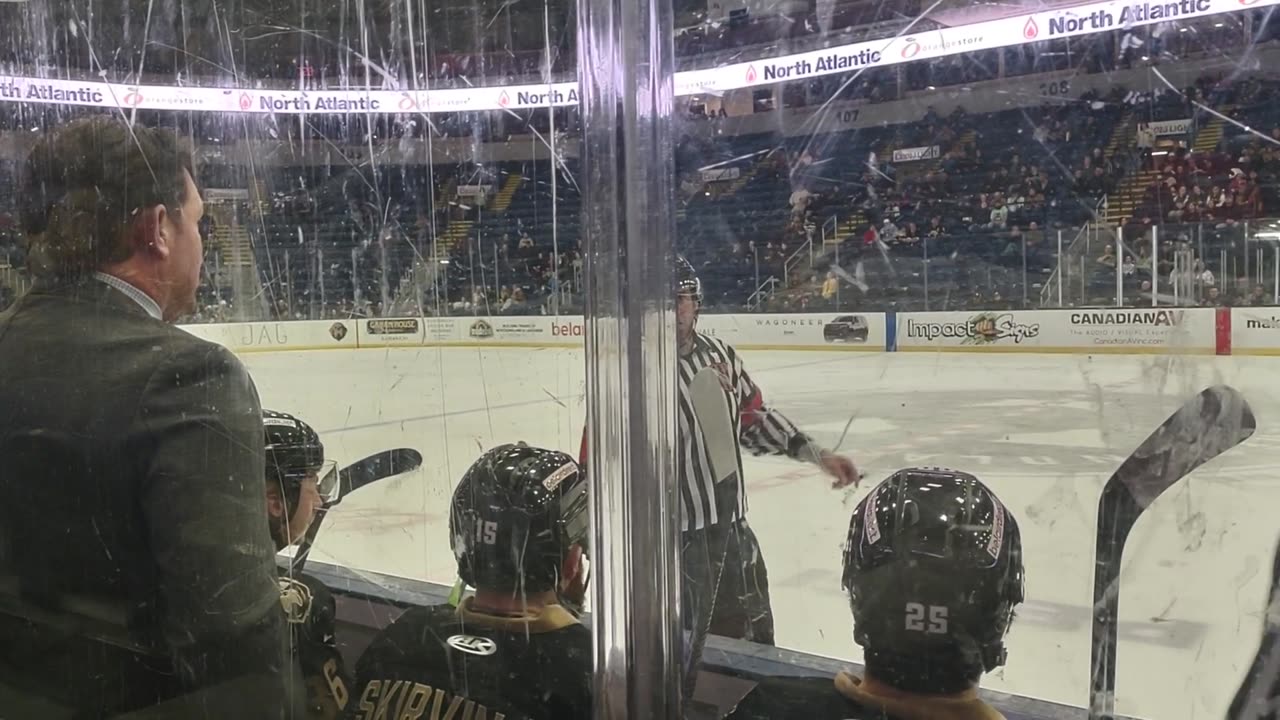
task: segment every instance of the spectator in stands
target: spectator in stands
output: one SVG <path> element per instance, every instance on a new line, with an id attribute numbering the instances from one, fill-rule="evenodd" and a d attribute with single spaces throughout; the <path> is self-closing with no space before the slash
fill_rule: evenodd
<path id="1" fill-rule="evenodd" d="M 1143 274 L 1150 275 L 1152 268 L 1152 262 L 1150 250 L 1150 244 L 1144 242 L 1138 244 L 1137 255 L 1135 266 L 1138 273 Z"/>
<path id="2" fill-rule="evenodd" d="M 900 232 L 898 228 L 891 219 L 886 217 L 879 232 L 881 240 L 886 243 L 892 243 L 896 242 Z"/>
<path id="3" fill-rule="evenodd" d="M 822 284 L 821 293 L 823 299 L 829 303 L 834 304 L 838 289 L 838 280 L 835 271 L 828 271 L 826 278 Z"/>
<path id="4" fill-rule="evenodd" d="M 1104 248 L 1103 254 L 1097 258 L 1097 264 L 1106 268 L 1115 268 L 1117 260 L 1114 248 L 1112 245 L 1108 244 Z"/>
<path id="5" fill-rule="evenodd" d="M 1206 267 L 1202 259 L 1196 258 L 1194 262 L 1193 271 L 1195 280 L 1205 286 L 1212 286 L 1216 285 L 1216 279 L 1214 273 Z"/>
<path id="6" fill-rule="evenodd" d="M 1168 219 L 1172 222 L 1180 222 L 1183 218 L 1183 216 L 1191 202 L 1191 196 L 1186 185 L 1184 184 L 1179 186 L 1177 192 L 1173 195 L 1172 207 L 1168 213 Z"/>
<path id="7" fill-rule="evenodd" d="M 1272 304 L 1271 299 L 1267 294 L 1265 288 L 1261 285 L 1255 285 L 1250 294 L 1244 297 L 1239 304 L 1251 306 L 1266 306 Z"/>
<path id="8" fill-rule="evenodd" d="M 1226 298 L 1222 296 L 1218 287 L 1214 286 L 1209 286 L 1205 289 L 1203 301 L 1200 304 L 1205 307 L 1222 307 L 1227 306 Z"/>
<path id="9" fill-rule="evenodd" d="M 500 309 L 503 314 L 514 315 L 524 314 L 528 310 L 524 289 L 519 287 L 514 287 L 509 298 L 504 303 Z"/>
<path id="10" fill-rule="evenodd" d="M 926 236 L 932 238 L 945 237 L 948 233 L 943 223 L 941 215 L 934 215 L 931 219 L 929 228 L 926 232 Z"/>

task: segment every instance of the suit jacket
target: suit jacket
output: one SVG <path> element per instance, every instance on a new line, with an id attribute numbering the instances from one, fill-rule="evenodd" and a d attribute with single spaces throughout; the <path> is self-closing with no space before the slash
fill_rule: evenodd
<path id="1" fill-rule="evenodd" d="M 83 685 L 89 677 L 118 672 L 101 649 L 74 643 L 113 623 L 142 656 L 156 682 L 173 684 L 150 694 L 160 696 L 207 687 L 242 675 L 276 675 L 287 662 L 287 641 L 265 504 L 261 408 L 255 386 L 240 361 L 227 350 L 153 318 L 126 295 L 97 280 L 35 288 L 0 316 L 0 599 L 41 616 L 22 660 L 9 657 L 8 670 Z M 134 689 L 94 689 L 88 693 L 122 709 L 146 696 Z"/>

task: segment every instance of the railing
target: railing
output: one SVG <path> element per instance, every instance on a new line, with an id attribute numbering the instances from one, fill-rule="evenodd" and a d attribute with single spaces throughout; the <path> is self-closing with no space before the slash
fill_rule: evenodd
<path id="1" fill-rule="evenodd" d="M 814 260 L 814 244 L 811 235 L 805 242 L 785 259 L 783 266 L 783 282 L 790 287 L 790 274 L 792 269 L 797 265 L 804 260 L 806 253 L 811 267 Z"/>
<path id="2" fill-rule="evenodd" d="M 1065 282 L 1064 306 L 1212 306 L 1230 304 L 1272 304 L 1280 301 L 1280 223 L 1272 220 L 1249 220 L 1236 223 L 1220 222 L 1153 225 L 1142 229 L 1118 228 L 1102 239 L 1114 238 L 1114 243 L 1094 241 L 1094 251 L 1069 258 L 1066 269 L 1075 275 Z"/>
<path id="3" fill-rule="evenodd" d="M 1041 291 L 1040 307 L 1064 307 L 1064 284 L 1069 282 L 1070 268 L 1076 267 L 1074 263 L 1066 262 L 1066 258 L 1072 253 L 1077 251 L 1078 246 L 1085 241 L 1095 223 L 1090 223 L 1081 227 L 1064 247 L 1064 231 L 1060 228 L 1056 234 L 1056 255 L 1059 261 Z"/>
<path id="4" fill-rule="evenodd" d="M 780 281 L 775 277 L 772 276 L 767 279 L 748 297 L 746 305 L 749 310 L 756 310 L 772 293 L 775 287 Z"/>
<path id="5" fill-rule="evenodd" d="M 753 271 L 750 255 L 717 278 L 715 263 L 708 263 L 703 278 L 711 288 L 741 287 L 733 296 L 712 298 L 719 311 L 811 312 L 1029 309 L 1037 307 L 1180 306 L 1225 304 L 1280 305 L 1280 220 L 1250 219 L 1239 223 L 1163 224 L 1138 230 L 1134 224 L 1117 230 L 1095 224 L 1052 231 L 1021 231 L 977 228 L 954 231 L 939 237 L 866 244 L 861 241 L 831 244 L 828 252 L 820 252 L 817 239 L 786 256 L 792 280 L 812 245 L 812 271 L 838 281 L 823 297 L 821 284 L 804 282 L 783 288 L 782 256 L 771 266 L 761 256 Z M 309 298 L 298 311 L 321 317 L 351 305 L 356 287 L 348 276 L 375 277 L 392 271 L 394 299 L 382 314 L 452 313 L 453 306 L 482 294 L 492 307 L 501 287 L 527 277 L 490 242 L 450 258 L 428 245 L 398 258 L 380 258 L 376 252 L 353 258 L 347 247 L 318 251 L 313 258 L 290 257 L 279 279 L 297 284 L 291 291 L 277 287 L 280 297 Z M 535 282 L 528 294 L 528 312 L 537 312 L 543 299 L 557 289 L 563 307 L 565 287 L 541 287 Z M 581 288 L 570 270 L 564 268 L 559 281 L 569 288 Z M 251 286 L 234 297 L 245 303 L 257 297 Z M 302 262 L 315 263 L 315 272 L 297 270 Z M 376 285 L 365 285 L 364 293 L 376 295 Z"/>
<path id="6" fill-rule="evenodd" d="M 839 227 L 838 214 L 833 214 L 822 224 L 820 236 L 824 247 L 830 242 L 836 242 L 838 239 L 838 229 Z"/>
<path id="7" fill-rule="evenodd" d="M 1084 280 L 1081 270 L 1084 258 L 1090 257 L 1106 243 L 1114 242 L 1114 231 L 1103 221 L 1110 198 L 1104 195 L 1095 205 L 1092 211 L 1093 220 L 1085 225 L 1064 245 L 1063 240 L 1069 235 L 1069 231 L 1059 230 L 1056 237 L 1057 249 L 1057 265 L 1041 290 L 1040 307 L 1062 307 L 1082 303 L 1083 298 L 1072 293 Z"/>

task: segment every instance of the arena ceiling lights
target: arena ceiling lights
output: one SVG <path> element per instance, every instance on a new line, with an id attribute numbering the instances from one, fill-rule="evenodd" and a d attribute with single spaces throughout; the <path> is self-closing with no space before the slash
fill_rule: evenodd
<path id="1" fill-rule="evenodd" d="M 795 54 L 675 74 L 675 94 L 681 96 L 714 93 L 943 57 L 956 54 L 1194 18 L 1277 5 L 1280 0 L 1171 0 L 1164 2 L 1098 2 Z M 0 101 L 223 113 L 359 113 L 392 114 L 499 110 L 576 105 L 578 100 L 576 83 L 564 83 L 407 91 L 390 90 L 300 91 L 235 88 L 204 88 L 122 84 L 0 76 Z"/>

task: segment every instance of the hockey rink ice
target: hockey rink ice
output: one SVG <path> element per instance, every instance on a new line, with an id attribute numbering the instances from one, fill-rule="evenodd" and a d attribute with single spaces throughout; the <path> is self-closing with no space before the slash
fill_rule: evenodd
<path id="1" fill-rule="evenodd" d="M 1012 626 L 1007 667 L 984 678 L 983 686 L 1081 706 L 1087 702 L 1092 564 L 1098 495 L 1107 477 L 1146 436 L 1191 395 L 1212 384 L 1227 383 L 1246 393 L 1259 422 L 1254 438 L 1199 469 L 1162 496 L 1139 520 L 1125 548 L 1120 601 L 1117 712 L 1157 720 L 1221 718 L 1257 646 L 1280 521 L 1280 359 L 1232 356 L 809 352 L 743 352 L 748 368 L 769 402 L 826 445 L 848 452 L 868 475 L 860 490 L 834 491 L 817 469 L 782 458 L 747 458 L 750 521 L 760 538 L 768 567 L 780 646 L 860 662 L 840 581 L 841 548 L 850 513 L 867 490 L 897 468 L 937 464 L 970 471 L 990 485 L 1019 518 L 1024 543 L 1028 596 Z M 582 351 L 545 349 L 412 348 L 377 350 L 246 354 L 265 407 L 298 414 L 316 427 L 339 466 L 382 449 L 405 446 L 419 449 L 426 459 L 421 470 L 353 492 L 327 521 L 312 557 L 348 567 L 444 583 L 456 578 L 446 530 L 451 487 L 484 448 L 518 439 L 576 454 L 584 419 Z"/>

